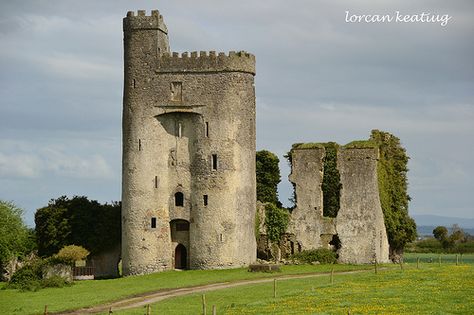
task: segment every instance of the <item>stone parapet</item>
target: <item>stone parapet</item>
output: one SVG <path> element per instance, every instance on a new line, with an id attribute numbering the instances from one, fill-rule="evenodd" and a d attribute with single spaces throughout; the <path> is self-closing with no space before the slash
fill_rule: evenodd
<path id="1" fill-rule="evenodd" d="M 136 16 L 134 11 L 129 11 L 126 16 L 123 20 L 123 31 L 142 30 L 160 30 L 167 34 L 168 31 L 163 19 L 158 10 L 152 10 L 151 15 L 147 16 L 145 10 L 138 10 Z"/>
<path id="2" fill-rule="evenodd" d="M 243 72 L 255 75 L 255 56 L 244 51 L 234 52 L 236 51 L 231 51 L 227 54 L 223 52 L 216 53 L 215 51 L 202 51 L 198 52 L 186 52 L 180 53 L 174 52 L 170 54 L 168 53 L 163 53 L 159 58 L 157 73 L 175 73 L 184 72 L 188 73 L 197 72 Z"/>

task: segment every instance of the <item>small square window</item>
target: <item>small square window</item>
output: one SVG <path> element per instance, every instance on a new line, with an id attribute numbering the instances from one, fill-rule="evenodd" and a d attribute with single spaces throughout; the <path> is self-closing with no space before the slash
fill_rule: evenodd
<path id="1" fill-rule="evenodd" d="M 204 206 L 207 206 L 208 204 L 208 195 L 203 195 L 203 202 Z"/>

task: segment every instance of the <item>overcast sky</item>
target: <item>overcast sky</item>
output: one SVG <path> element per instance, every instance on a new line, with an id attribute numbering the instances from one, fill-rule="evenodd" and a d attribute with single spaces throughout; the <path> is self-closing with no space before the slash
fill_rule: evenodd
<path id="1" fill-rule="evenodd" d="M 281 159 L 282 182 L 280 186 L 280 198 L 286 205 L 291 194 L 291 186 L 287 179 L 289 168 L 283 156 L 295 142 L 318 142 L 335 141 L 342 144 L 358 139 L 367 139 L 372 129 L 389 131 L 400 138 L 410 157 L 409 190 L 412 199 L 410 213 L 431 214 L 474 218 L 474 0 L 350 1 L 256 1 L 252 0 L 230 1 L 91 1 L 87 0 L 25 1 L 14 0 L 0 2 L 0 199 L 11 200 L 26 210 L 25 220 L 33 226 L 35 210 L 62 195 L 84 195 L 102 202 L 121 199 L 121 118 L 123 79 L 122 19 L 128 10 L 159 9 L 168 27 L 172 51 L 229 50 L 245 50 L 257 55 L 256 91 L 257 99 L 257 147 L 275 152 Z M 346 10 L 351 15 L 371 14 L 408 15 L 432 14 L 452 17 L 444 27 L 438 22 L 346 23 Z"/>

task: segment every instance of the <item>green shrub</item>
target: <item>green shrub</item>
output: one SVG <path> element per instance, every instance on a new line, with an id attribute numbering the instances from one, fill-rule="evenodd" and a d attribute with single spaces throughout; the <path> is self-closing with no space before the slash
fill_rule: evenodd
<path id="1" fill-rule="evenodd" d="M 22 267 L 14 273 L 9 283 L 8 284 L 8 288 L 14 289 L 18 289 L 22 291 L 36 291 L 41 288 L 42 270 L 43 265 L 42 261 L 36 261 Z"/>
<path id="2" fill-rule="evenodd" d="M 322 264 L 329 264 L 336 263 L 337 259 L 337 255 L 333 250 L 322 248 L 312 250 L 305 250 L 301 252 L 293 254 L 292 258 L 300 262 L 307 263 L 318 262 Z"/>
<path id="3" fill-rule="evenodd" d="M 56 256 L 60 258 L 63 258 L 67 260 L 73 261 L 78 261 L 83 260 L 88 256 L 90 252 L 88 250 L 81 246 L 71 245 L 69 245 L 64 247 L 58 252 Z"/>
<path id="4" fill-rule="evenodd" d="M 48 278 L 44 279 L 41 280 L 41 287 L 44 288 L 48 288 L 55 287 L 60 288 L 66 286 L 70 286 L 73 284 L 62 277 L 58 276 L 59 275 L 55 275 Z"/>

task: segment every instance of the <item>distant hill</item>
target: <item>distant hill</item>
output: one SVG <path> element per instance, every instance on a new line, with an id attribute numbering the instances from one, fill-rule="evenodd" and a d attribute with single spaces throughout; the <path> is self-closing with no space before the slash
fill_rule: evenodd
<path id="1" fill-rule="evenodd" d="M 446 216 L 428 215 L 420 215 L 414 214 L 416 215 L 411 215 L 419 226 L 430 226 L 434 227 L 439 226 L 443 226 L 450 227 L 454 224 L 458 224 L 461 228 L 466 229 L 474 229 L 474 218 L 468 218 L 450 217 Z"/>
<path id="2" fill-rule="evenodd" d="M 421 225 L 417 225 L 417 228 L 418 236 L 433 236 L 432 232 L 436 226 L 429 226 Z M 463 228 L 462 226 L 460 227 L 464 230 L 463 231 L 471 235 L 474 235 L 474 229 L 470 228 Z M 448 227 L 448 229 L 452 226 L 450 225 L 446 227 Z"/>

